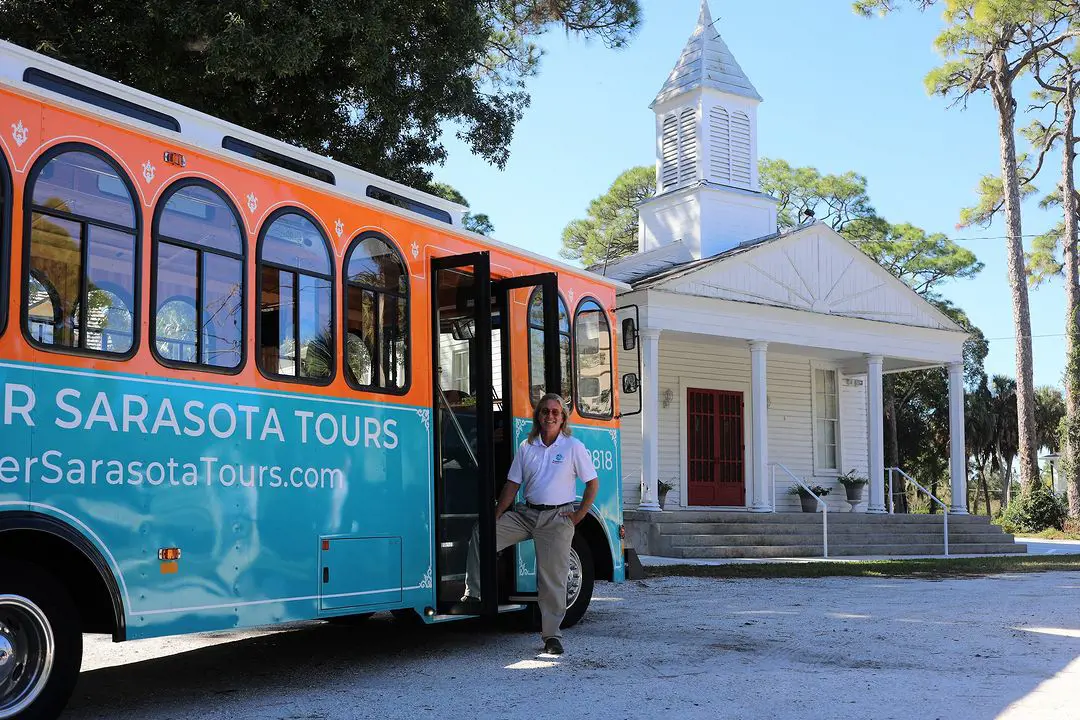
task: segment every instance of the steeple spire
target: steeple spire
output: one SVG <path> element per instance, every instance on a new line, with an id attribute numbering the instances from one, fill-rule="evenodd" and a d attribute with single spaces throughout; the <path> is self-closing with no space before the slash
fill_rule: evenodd
<path id="1" fill-rule="evenodd" d="M 707 0 L 702 0 L 696 27 L 687 42 L 677 63 L 650 107 L 676 96 L 701 87 L 708 87 L 733 95 L 750 98 L 758 101 L 762 99 L 715 28 Z"/>

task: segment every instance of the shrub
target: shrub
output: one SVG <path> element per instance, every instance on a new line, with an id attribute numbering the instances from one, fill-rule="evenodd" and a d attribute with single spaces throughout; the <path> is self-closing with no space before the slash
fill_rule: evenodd
<path id="1" fill-rule="evenodd" d="M 1039 485 L 1026 492 L 1021 493 L 1013 499 L 1001 518 L 1001 527 L 1011 534 L 1040 532 L 1049 528 L 1061 530 L 1067 517 L 1067 507 L 1065 498 L 1054 493 L 1045 486 Z"/>

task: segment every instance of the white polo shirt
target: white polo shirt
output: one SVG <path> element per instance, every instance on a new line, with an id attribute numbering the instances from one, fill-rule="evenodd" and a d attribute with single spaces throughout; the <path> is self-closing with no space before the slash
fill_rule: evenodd
<path id="1" fill-rule="evenodd" d="M 539 436 L 530 443 L 527 439 L 520 445 L 508 474 L 509 480 L 522 486 L 526 501 L 536 504 L 551 505 L 560 505 L 574 502 L 576 495 L 575 477 L 588 482 L 598 477 L 588 451 L 582 442 L 572 437 L 568 437 L 560 433 L 552 445 L 546 446 Z"/>

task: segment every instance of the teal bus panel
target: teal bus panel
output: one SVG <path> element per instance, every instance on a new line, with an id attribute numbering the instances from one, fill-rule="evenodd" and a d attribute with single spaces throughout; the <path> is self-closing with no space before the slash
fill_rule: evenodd
<path id="1" fill-rule="evenodd" d="M 423 608 L 434 604 L 432 572 L 434 546 L 431 412 L 426 408 L 102 372 L 4 362 L 0 364 L 0 395 L 6 404 L 0 415 L 0 510 L 21 509 L 48 515 L 75 528 L 97 547 L 115 576 L 123 602 L 129 639 L 318 618 L 321 598 L 320 536 L 400 538 L 400 575 L 385 589 L 399 594 L 401 607 Z M 158 551 L 178 547 L 182 557 L 174 564 L 159 561 Z"/>

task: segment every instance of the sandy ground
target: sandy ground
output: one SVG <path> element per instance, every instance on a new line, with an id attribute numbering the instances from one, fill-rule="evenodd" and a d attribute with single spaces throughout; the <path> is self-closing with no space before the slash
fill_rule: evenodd
<path id="1" fill-rule="evenodd" d="M 411 630 L 380 614 L 361 626 L 345 627 L 314 623 L 277 631 L 201 635 L 118 644 L 88 635 L 83 673 L 65 718 L 264 718 L 295 720 L 446 717 L 753 718 L 1011 718 L 1080 718 L 1080 573 L 1044 573 L 941 581 L 847 578 L 759 580 L 659 579 L 615 585 L 600 582 L 586 620 L 566 633 L 567 654 L 559 658 L 540 655 L 538 637 L 501 621 L 496 627 L 471 621 Z"/>

